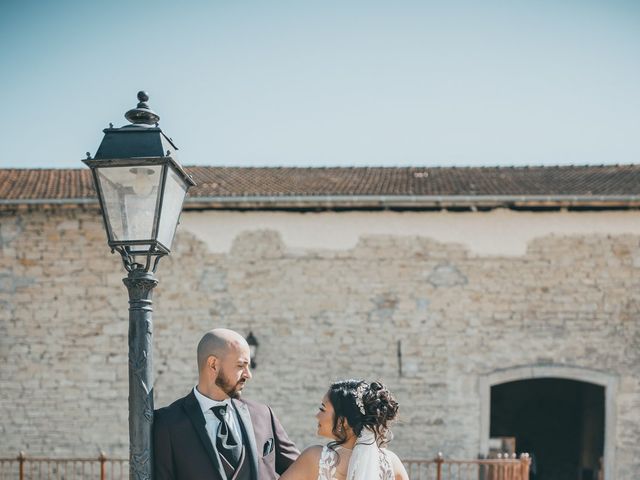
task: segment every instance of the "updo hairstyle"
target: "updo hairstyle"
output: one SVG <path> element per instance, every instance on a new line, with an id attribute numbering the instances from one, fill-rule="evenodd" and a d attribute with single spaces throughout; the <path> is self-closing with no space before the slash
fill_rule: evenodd
<path id="1" fill-rule="evenodd" d="M 375 381 L 369 384 L 362 380 L 349 379 L 336 382 L 330 386 L 327 396 L 333 407 L 335 412 L 332 431 L 337 440 L 331 444 L 335 446 L 343 444 L 347 439 L 346 432 L 340 427 L 341 419 L 345 419 L 357 437 L 365 427 L 373 431 L 377 444 L 383 447 L 390 439 L 390 433 L 389 429 L 391 421 L 396 418 L 398 411 L 398 404 L 391 392 L 381 383 Z M 362 393 L 362 400 L 363 414 L 357 403 L 358 392 Z"/>

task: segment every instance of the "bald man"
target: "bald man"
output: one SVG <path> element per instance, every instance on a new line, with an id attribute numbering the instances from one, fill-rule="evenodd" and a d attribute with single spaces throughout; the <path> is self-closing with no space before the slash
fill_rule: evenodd
<path id="1" fill-rule="evenodd" d="M 198 383 L 189 394 L 167 407 L 157 410 L 154 417 L 154 480 L 258 480 L 277 479 L 298 457 L 299 451 L 289 439 L 281 424 L 268 406 L 240 398 L 244 386 L 252 377 L 250 370 L 250 351 L 247 342 L 240 334 L 228 329 L 215 329 L 206 333 L 199 342 L 197 352 L 199 375 Z"/>

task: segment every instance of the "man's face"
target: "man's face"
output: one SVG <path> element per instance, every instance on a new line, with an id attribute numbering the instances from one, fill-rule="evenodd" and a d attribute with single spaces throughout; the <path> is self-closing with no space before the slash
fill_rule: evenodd
<path id="1" fill-rule="evenodd" d="M 245 384 L 252 376 L 250 369 L 250 354 L 249 347 L 245 345 L 230 345 L 228 350 L 223 357 L 219 359 L 219 367 L 217 376 L 214 383 L 231 398 L 239 398 Z"/>

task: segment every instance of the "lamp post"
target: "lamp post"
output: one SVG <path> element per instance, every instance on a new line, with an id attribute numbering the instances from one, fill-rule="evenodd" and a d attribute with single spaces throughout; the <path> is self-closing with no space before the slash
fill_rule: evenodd
<path id="1" fill-rule="evenodd" d="M 104 137 L 94 157 L 83 160 L 91 169 L 101 208 L 109 246 L 120 254 L 128 275 L 123 280 L 129 295 L 129 332 L 128 336 L 129 364 L 129 400 L 130 479 L 151 480 L 152 473 L 153 376 L 152 347 L 152 291 L 158 282 L 154 275 L 160 259 L 169 253 L 187 189 L 196 184 L 176 160 L 176 147 L 158 126 L 159 116 L 148 107 L 148 94 L 141 91 L 138 95 L 139 104 L 124 115 L 131 124 L 118 128 L 111 126 L 104 130 Z"/>

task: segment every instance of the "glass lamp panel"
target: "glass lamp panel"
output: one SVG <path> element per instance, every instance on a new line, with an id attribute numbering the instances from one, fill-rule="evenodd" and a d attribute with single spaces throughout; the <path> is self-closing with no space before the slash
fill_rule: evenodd
<path id="1" fill-rule="evenodd" d="M 158 165 L 150 166 L 130 166 L 97 168 L 97 174 L 102 192 L 104 212 L 111 234 L 110 241 L 123 242 L 146 240 L 151 240 L 152 238 L 156 207 L 159 193 L 162 166 Z"/>
<path id="2" fill-rule="evenodd" d="M 182 177 L 170 166 L 167 171 L 164 194 L 162 202 L 157 239 L 160 243 L 170 250 L 179 219 L 188 186 Z"/>

